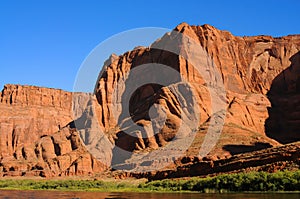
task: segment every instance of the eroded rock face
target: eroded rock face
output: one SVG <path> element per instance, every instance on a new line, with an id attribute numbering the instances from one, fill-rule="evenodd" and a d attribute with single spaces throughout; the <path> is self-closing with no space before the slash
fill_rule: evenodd
<path id="1" fill-rule="evenodd" d="M 67 125 L 72 119 L 70 114 L 71 106 L 71 93 L 65 92 L 59 90 L 35 87 L 31 86 L 10 85 L 6 85 L 1 94 L 0 104 L 1 108 L 1 121 L 0 125 L 1 139 L 1 155 L 2 157 L 15 155 L 17 157 L 21 156 L 22 152 L 22 147 L 29 145 L 40 139 L 40 137 L 50 135 L 57 131 L 62 127 Z"/>
<path id="2" fill-rule="evenodd" d="M 197 157 L 189 156 L 183 158 L 176 161 L 176 169 L 171 168 L 163 170 L 150 172 L 136 173 L 115 173 L 116 176 L 121 178 L 127 175 L 127 177 L 147 178 L 151 180 L 159 180 L 169 178 L 191 177 L 194 176 L 205 176 L 210 174 L 210 176 L 227 173 L 249 172 L 256 171 L 274 172 L 279 171 L 290 170 L 297 171 L 299 168 L 300 149 L 300 145 L 299 141 L 294 143 L 282 146 L 265 149 L 257 151 L 240 154 L 226 159 L 218 160 L 201 160 Z"/>
<path id="3" fill-rule="evenodd" d="M 88 94 L 72 93 L 54 89 L 43 88 L 32 86 L 6 85 L 1 93 L 0 102 L 1 115 L 0 120 L 0 175 L 5 176 L 42 176 L 47 177 L 77 175 L 91 175 L 95 173 L 103 171 L 106 167 L 95 159 L 86 149 L 83 145 L 76 130 L 70 128 L 69 123 L 74 120 L 72 109 L 72 98 L 77 98 L 77 103 L 81 106 L 85 106 L 85 100 L 81 98 L 90 99 Z M 74 115 L 79 114 L 81 108 L 77 108 Z"/>
<path id="4" fill-rule="evenodd" d="M 114 169 L 123 169 L 135 172 L 142 176 L 152 169 L 159 169 L 163 175 L 165 169 L 172 173 L 182 166 L 180 177 L 191 171 L 185 169 L 185 163 L 197 162 L 193 176 L 197 175 L 197 171 L 204 168 L 200 173 L 212 168 L 210 164 L 244 153 L 272 147 L 299 140 L 300 112 L 300 60 L 300 35 L 275 38 L 269 36 L 237 37 L 226 31 L 222 31 L 208 25 L 194 26 L 183 23 L 148 47 L 139 47 L 120 56 L 112 55 L 104 65 L 96 85 L 95 94 L 72 93 L 55 89 L 41 88 L 32 86 L 6 85 L 0 95 L 0 172 L 2 176 L 9 175 L 41 176 L 94 175 L 102 172 L 112 165 Z M 206 146 L 208 155 L 203 151 L 202 144 L 211 141 L 211 146 Z"/>
<path id="5" fill-rule="evenodd" d="M 294 35 L 276 38 L 269 36 L 237 37 L 226 31 L 222 31 L 208 25 L 198 26 L 193 26 L 183 23 L 176 27 L 174 32 L 167 34 L 147 48 L 139 47 L 118 57 L 114 55 L 106 62 L 96 87 L 96 96 L 100 106 L 98 118 L 99 123 L 108 131 L 116 128 L 115 141 L 116 146 L 127 151 L 143 151 L 147 149 L 155 149 L 164 146 L 176 137 L 176 133 L 182 121 L 181 115 L 184 108 L 190 108 L 195 106 L 180 107 L 178 99 L 169 89 L 170 85 L 180 84 L 178 80 L 162 71 L 165 78 L 172 79 L 170 84 L 166 85 L 153 84 L 137 85 L 127 83 L 128 79 L 133 78 L 133 82 L 137 82 L 142 79 L 152 78 L 153 82 L 157 82 L 154 75 L 145 70 L 141 71 L 134 76 L 130 76 L 130 71 L 147 64 L 151 67 L 156 64 L 166 65 L 180 73 L 181 77 L 186 80 L 193 91 L 200 117 L 195 138 L 188 150 L 187 154 L 199 156 L 199 152 L 209 126 L 209 122 L 213 116 L 212 103 L 208 87 L 217 85 L 220 80 L 214 73 L 209 74 L 211 79 L 207 81 L 196 67 L 216 68 L 219 73 L 226 92 L 224 100 L 226 113 L 225 122 L 220 138 L 207 157 L 219 159 L 229 157 L 234 154 L 246 152 L 242 146 L 252 146 L 254 150 L 276 146 L 280 146 L 280 144 L 299 140 L 300 138 L 297 132 L 300 122 L 298 111 L 299 97 L 298 93 L 299 73 L 299 63 L 300 35 Z M 154 134 L 150 132 L 155 128 L 149 116 L 149 110 L 155 103 L 162 107 L 166 116 L 166 121 L 160 131 Z M 124 98 L 127 89 L 119 86 L 138 87 L 137 91 L 131 95 L 131 99 Z M 122 117 L 123 100 L 128 102 L 130 116 Z M 199 62 L 192 57 L 200 46 L 204 53 L 198 55 Z M 136 164 L 131 162 L 130 158 L 124 161 L 126 166 Z M 114 107 L 118 107 L 121 114 L 116 116 Z M 137 124 L 143 128 L 137 131 L 137 127 L 131 128 Z M 133 120 L 135 124 L 128 122 L 128 120 Z M 187 36 L 186 40 L 180 34 Z M 187 127 L 187 131 L 194 130 Z M 185 98 L 184 102 L 189 102 Z"/>

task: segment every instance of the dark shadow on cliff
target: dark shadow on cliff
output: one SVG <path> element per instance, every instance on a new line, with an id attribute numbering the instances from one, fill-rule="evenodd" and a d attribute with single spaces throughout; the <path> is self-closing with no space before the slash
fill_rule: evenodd
<path id="1" fill-rule="evenodd" d="M 159 135 L 153 135 L 146 130 L 145 126 L 150 125 L 151 121 L 149 114 L 149 109 L 161 98 L 160 94 L 162 86 L 163 87 L 182 82 L 179 69 L 179 59 L 177 55 L 171 52 L 158 49 L 151 49 L 150 51 L 146 51 L 142 54 L 134 58 L 132 61 L 130 72 L 124 83 L 124 89 L 121 96 L 122 108 L 122 112 L 117 118 L 120 131 L 116 133 L 115 146 L 113 149 L 112 161 L 112 165 L 116 166 L 123 163 L 132 156 L 133 152 L 138 148 L 149 148 L 151 143 L 150 139 L 157 140 Z M 124 168 L 128 166 L 127 164 L 122 166 L 122 169 L 132 169 L 130 168 Z"/>
<path id="2" fill-rule="evenodd" d="M 229 152 L 230 152 L 231 155 L 235 155 L 243 153 L 251 152 L 268 148 L 272 147 L 272 145 L 268 143 L 258 142 L 257 142 L 253 145 L 226 145 L 222 148 L 225 150 Z"/>
<path id="3" fill-rule="evenodd" d="M 265 122 L 265 131 L 267 136 L 279 142 L 284 144 L 294 142 L 300 140 L 300 51 L 290 58 L 291 64 L 288 68 L 281 72 L 273 81 L 270 90 L 267 94 L 268 98 L 271 102 L 271 106 L 272 107 L 268 108 L 269 118 Z"/>

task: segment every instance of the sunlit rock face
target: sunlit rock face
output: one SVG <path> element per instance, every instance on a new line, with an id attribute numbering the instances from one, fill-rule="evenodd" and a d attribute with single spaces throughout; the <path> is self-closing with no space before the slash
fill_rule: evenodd
<path id="1" fill-rule="evenodd" d="M 46 177 L 73 175 L 94 175 L 111 168 L 139 172 L 163 169 L 161 165 L 174 170 L 182 164 L 178 160 L 185 159 L 210 160 L 227 159 L 234 155 L 254 151 L 292 142 L 299 141 L 300 113 L 300 35 L 294 35 L 276 38 L 269 36 L 237 37 L 226 31 L 222 31 L 208 25 L 194 26 L 183 23 L 156 41 L 149 47 L 139 47 L 120 56 L 112 55 L 104 65 L 95 86 L 94 94 L 73 93 L 55 89 L 42 88 L 33 86 L 6 85 L 0 95 L 0 171 L 1 175 L 48 176 Z M 213 143 L 207 147 L 205 143 Z"/>

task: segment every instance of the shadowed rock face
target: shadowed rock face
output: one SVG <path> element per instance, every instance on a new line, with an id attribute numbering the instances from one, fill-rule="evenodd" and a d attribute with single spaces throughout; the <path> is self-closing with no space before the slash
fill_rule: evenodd
<path id="1" fill-rule="evenodd" d="M 265 124 L 267 137 L 268 136 L 282 143 L 288 143 L 292 142 L 299 141 L 300 137 L 300 77 L 300 51 L 290 58 L 291 63 L 289 67 L 281 72 L 274 80 L 271 88 L 268 93 L 268 97 L 272 105 L 268 110 L 269 116 Z"/>
<path id="2" fill-rule="evenodd" d="M 204 80 L 202 74 L 198 73 L 193 64 L 187 59 L 193 51 L 193 44 L 185 46 L 183 39 L 178 39 L 178 32 L 189 37 L 191 42 L 202 47 L 221 75 L 226 91 L 226 96 L 224 100 L 226 104 L 226 119 L 219 141 L 207 156 L 211 158 L 225 158 L 237 153 L 277 146 L 281 143 L 296 141 L 300 139 L 296 130 L 300 125 L 300 121 L 297 117 L 297 110 L 292 108 L 297 101 L 298 95 L 293 94 L 292 98 L 286 99 L 286 93 L 279 93 L 274 91 L 279 78 L 285 78 L 284 83 L 278 83 L 282 86 L 289 86 L 297 89 L 297 82 L 299 78 L 297 55 L 300 49 L 300 35 L 294 35 L 276 38 L 269 36 L 237 37 L 226 31 L 222 31 L 208 25 L 198 26 L 193 26 L 183 23 L 175 28 L 175 33 L 167 34 L 148 48 L 137 48 L 118 57 L 113 55 L 103 69 L 102 73 L 96 86 L 96 96 L 101 108 L 98 118 L 101 125 L 106 129 L 111 129 L 117 126 L 121 127 L 120 131 L 116 131 L 115 143 L 117 147 L 130 151 L 140 151 L 149 148 L 155 149 L 166 145 L 171 140 L 176 137 L 176 133 L 180 125 L 182 109 L 179 105 L 178 100 L 174 94 L 168 90 L 169 86 L 155 85 L 143 85 L 136 91 L 127 105 L 130 107 L 131 118 L 120 117 L 116 119 L 113 112 L 113 105 L 121 106 L 121 101 L 115 101 L 113 93 L 119 82 L 126 78 L 126 74 L 140 66 L 151 63 L 157 63 L 168 66 L 179 72 L 182 77 L 188 81 L 191 87 L 199 109 L 200 120 L 197 126 L 199 130 L 193 142 L 187 151 L 189 155 L 199 156 L 199 150 L 203 141 L 208 128 L 208 123 L 212 116 L 211 99 L 207 84 Z M 143 127 L 151 126 L 148 111 L 153 103 L 161 105 L 167 113 L 167 119 L 159 133 L 142 139 L 136 136 L 134 128 L 125 133 L 121 130 L 124 126 L 120 125 L 131 119 L 137 124 Z M 284 112 L 293 118 L 284 123 L 285 128 L 281 130 L 276 125 L 283 123 L 281 116 Z M 173 53 L 161 49 L 161 48 L 176 43 Z M 274 105 L 280 98 L 284 98 L 286 104 L 293 103 L 289 108 L 282 104 Z M 146 70 L 133 78 L 144 78 L 148 74 Z M 241 150 L 235 150 L 233 146 L 241 146 Z M 122 92 L 116 94 L 122 99 Z M 178 56 L 174 51 L 183 53 Z M 293 130 L 286 131 L 288 127 Z M 123 156 L 126 160 L 131 158 Z M 289 99 L 294 99 L 292 103 Z M 126 125 L 126 129 L 131 128 Z"/>
<path id="3" fill-rule="evenodd" d="M 175 164 L 178 154 L 189 158 L 196 157 L 197 161 L 227 159 L 233 155 L 271 147 L 299 140 L 300 120 L 299 116 L 300 82 L 299 62 L 300 36 L 296 35 L 274 38 L 269 36 L 237 37 L 226 31 L 222 31 L 208 25 L 193 26 L 183 23 L 176 27 L 174 32 L 165 35 L 147 48 L 140 47 L 119 56 L 112 55 L 104 65 L 95 88 L 95 95 L 65 92 L 61 90 L 17 85 L 6 85 L 0 95 L 0 171 L 1 175 L 38 175 L 42 176 L 91 175 L 103 172 L 111 163 L 122 169 L 127 168 L 132 169 L 146 165 L 156 168 L 164 162 L 170 163 L 169 168 L 174 170 L 181 165 Z M 199 152 L 214 116 L 212 98 L 220 98 L 225 108 L 225 122 L 216 144 L 206 157 L 199 156 Z M 210 88 L 216 88 L 219 82 L 224 83 L 225 95 L 211 95 Z M 173 148 L 165 152 L 159 160 L 154 161 L 157 154 L 150 152 L 166 149 L 174 140 L 177 141 Z M 193 132 L 194 137 L 191 143 L 187 142 L 184 132 Z M 208 68 L 209 81 L 196 67 Z M 188 145 L 187 150 L 181 150 L 179 145 Z M 159 75 L 152 71 L 153 67 L 158 67 Z M 144 85 L 137 84 L 141 80 L 149 80 Z M 133 76 L 127 76 L 132 70 L 136 70 Z M 179 35 L 181 34 L 188 38 L 188 42 Z M 211 71 L 218 71 L 220 78 Z M 183 122 L 183 118 L 189 118 L 189 122 Z M 167 65 L 172 71 L 162 68 Z M 147 66 L 142 70 L 137 70 L 141 66 Z M 124 108 L 122 102 L 129 107 Z M 198 55 L 195 62 L 194 55 Z"/>

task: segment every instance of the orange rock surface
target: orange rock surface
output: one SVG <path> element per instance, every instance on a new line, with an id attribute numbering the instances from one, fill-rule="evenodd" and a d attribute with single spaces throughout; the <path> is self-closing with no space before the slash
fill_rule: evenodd
<path id="1" fill-rule="evenodd" d="M 299 90 L 300 86 L 299 60 L 300 56 L 300 36 L 296 35 L 274 38 L 270 36 L 238 37 L 233 35 L 229 32 L 219 30 L 209 25 L 193 26 L 183 23 L 176 27 L 174 33 L 167 34 L 147 48 L 139 47 L 118 57 L 113 55 L 104 67 L 96 88 L 96 95 L 100 108 L 99 121 L 105 129 L 111 129 L 120 124 L 125 124 L 116 135 L 116 146 L 126 150 L 140 150 L 146 148 L 156 148 L 163 146 L 175 137 L 180 124 L 183 110 L 178 101 L 168 86 L 164 86 L 153 84 L 142 86 L 133 94 L 128 105 L 132 120 L 144 128 L 145 133 L 150 121 L 147 110 L 155 103 L 163 106 L 167 116 L 166 122 L 162 130 L 153 137 L 149 136 L 143 139 L 138 139 L 133 130 L 125 133 L 121 129 L 131 128 L 125 125 L 128 118 L 122 118 L 124 122 L 119 122 L 115 119 L 114 106 L 121 104 L 123 99 L 120 93 L 114 98 L 114 90 L 130 71 L 146 64 L 156 63 L 169 66 L 176 70 L 188 81 L 195 91 L 196 103 L 199 108 L 200 121 L 198 125 L 199 129 L 193 143 L 188 149 L 187 154 L 197 156 L 212 116 L 210 95 L 207 89 L 207 84 L 192 64 L 186 57 L 195 52 L 195 45 L 200 45 L 207 55 L 213 62 L 221 76 L 226 92 L 224 101 L 226 105 L 226 113 L 225 122 L 219 141 L 207 156 L 218 158 L 225 158 L 234 154 L 246 152 L 251 149 L 245 150 L 242 146 L 252 146 L 252 151 L 300 140 L 298 132 L 300 124 L 299 110 L 300 100 Z M 155 76 L 148 71 L 142 70 L 132 77 L 134 82 L 146 77 L 149 73 L 155 83 Z M 179 49 L 180 55 L 162 49 L 175 44 Z M 178 37 L 178 32 L 187 36 L 192 45 L 186 45 L 185 40 Z M 167 73 L 164 78 L 172 78 Z"/>
<path id="2" fill-rule="evenodd" d="M 230 160 L 244 153 L 274 147 L 280 147 L 284 144 L 300 141 L 300 35 L 292 35 L 275 38 L 268 36 L 237 37 L 226 31 L 221 31 L 209 25 L 193 26 L 183 23 L 176 27 L 172 33 L 168 33 L 148 47 L 140 47 L 119 56 L 113 54 L 104 64 L 95 89 L 95 96 L 88 94 L 66 92 L 61 90 L 17 85 L 6 85 L 0 95 L 0 171 L 1 175 L 20 176 L 38 175 L 43 176 L 93 175 L 103 172 L 110 166 L 121 169 L 128 168 L 133 171 L 138 167 L 140 172 L 144 166 L 156 168 L 164 163 L 168 163 L 165 168 L 160 168 L 162 174 L 166 168 L 171 174 L 177 168 L 183 168 L 179 176 L 188 175 L 184 159 L 188 162 L 211 162 Z M 211 129 L 217 137 L 212 147 L 207 150 L 207 154 L 201 152 L 201 148 L 206 141 L 206 136 Z M 224 116 L 221 130 L 211 126 L 222 113 Z M 222 108 L 222 112 L 214 112 L 214 99 L 218 99 Z M 178 140 L 174 146 L 161 154 L 174 140 Z M 190 143 L 186 137 L 190 131 L 194 137 Z M 291 149 L 289 147 L 283 147 L 282 151 Z M 139 172 L 140 176 L 150 174 Z M 298 161 L 298 157 L 288 161 Z M 139 66 L 144 66 L 143 70 L 139 70 Z M 218 86 L 223 84 L 224 90 Z M 210 89 L 217 91 L 212 94 Z M 154 158 L 158 153 L 160 158 Z M 131 75 L 131 70 L 136 72 Z M 300 147 L 294 147 L 297 151 Z"/>
<path id="3" fill-rule="evenodd" d="M 72 93 L 54 89 L 43 88 L 32 86 L 6 85 L 1 93 L 0 104 L 1 113 L 0 122 L 0 173 L 4 176 L 40 176 L 47 177 L 77 175 L 91 175 L 95 172 L 100 172 L 106 168 L 94 158 L 86 149 L 82 144 L 77 132 L 69 128 L 69 124 L 73 119 L 71 108 L 72 108 Z"/>

